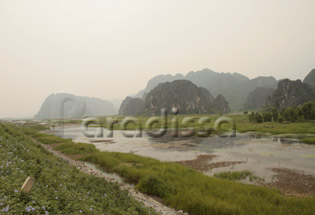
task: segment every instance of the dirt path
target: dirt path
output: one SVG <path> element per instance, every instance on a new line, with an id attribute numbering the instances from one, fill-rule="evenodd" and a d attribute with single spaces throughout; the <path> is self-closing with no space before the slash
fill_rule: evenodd
<path id="1" fill-rule="evenodd" d="M 146 195 L 136 190 L 112 177 L 104 176 L 101 172 L 91 168 L 87 166 L 84 162 L 76 160 L 74 160 L 66 156 L 60 152 L 53 149 L 53 144 L 51 145 L 38 143 L 40 144 L 47 150 L 52 153 L 56 156 L 61 158 L 70 164 L 78 168 L 78 170 L 79 170 L 88 174 L 94 175 L 94 176 L 103 178 L 106 180 L 110 182 L 118 182 L 122 190 L 123 189 L 128 190 L 130 195 L 138 201 L 144 204 L 147 208 L 151 208 L 153 209 L 160 214 L 165 215 L 188 215 L 188 213 L 186 212 L 181 211 L 177 211 L 164 205 L 160 202 L 158 201 L 159 199 Z"/>

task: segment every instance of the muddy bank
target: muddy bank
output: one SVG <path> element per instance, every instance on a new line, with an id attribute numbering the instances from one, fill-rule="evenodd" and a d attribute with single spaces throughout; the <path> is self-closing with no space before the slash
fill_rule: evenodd
<path id="1" fill-rule="evenodd" d="M 273 187 L 288 195 L 307 196 L 315 196 L 315 176 L 306 174 L 302 171 L 294 170 L 295 169 L 279 168 L 272 168 L 272 170 L 277 174 L 274 176 L 276 180 L 272 183 L 269 184 L 269 186 Z"/>
<path id="2" fill-rule="evenodd" d="M 274 173 L 271 182 L 264 182 L 260 181 L 258 184 L 262 186 L 266 186 L 280 190 L 283 194 L 288 195 L 293 195 L 302 197 L 311 196 L 315 196 L 315 175 L 310 175 L 305 173 L 305 172 L 293 169 L 285 168 L 269 168 Z M 229 167 L 246 162 L 233 161 L 217 162 L 213 162 L 213 159 L 217 157 L 216 155 L 199 155 L 197 158 L 192 160 L 178 161 L 176 163 L 195 169 L 206 174 L 210 170 L 217 169 L 215 168 Z M 253 185 L 258 183 L 252 182 Z"/>
<path id="3" fill-rule="evenodd" d="M 217 173 L 229 171 L 238 171 L 249 170 L 259 177 L 264 179 L 265 184 L 273 184 L 267 186 L 272 186 L 281 189 L 286 193 L 290 193 L 282 181 L 289 180 L 300 180 L 290 174 L 284 174 L 273 170 L 276 169 L 287 169 L 301 171 L 305 175 L 315 176 L 315 145 L 302 144 L 295 135 L 272 135 L 257 133 L 237 133 L 236 137 L 232 138 L 221 138 L 215 135 L 207 138 L 198 138 L 194 137 L 190 138 L 174 138 L 169 135 L 156 139 L 144 135 L 140 138 L 126 138 L 121 131 L 114 131 L 112 138 L 105 137 L 101 138 L 88 138 L 84 136 L 81 126 L 65 126 L 62 132 L 56 128 L 54 134 L 58 135 L 62 134 L 64 138 L 70 138 L 75 142 L 83 142 L 93 144 L 101 151 L 112 151 L 128 153 L 133 153 L 141 156 L 150 157 L 164 161 L 177 162 L 202 172 L 207 175 L 212 176 Z"/>

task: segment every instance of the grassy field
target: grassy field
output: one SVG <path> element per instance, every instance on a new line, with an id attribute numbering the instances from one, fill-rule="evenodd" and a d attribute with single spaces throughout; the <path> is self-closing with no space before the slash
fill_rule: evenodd
<path id="1" fill-rule="evenodd" d="M 236 124 L 236 127 L 239 132 L 246 132 L 250 131 L 257 132 L 261 132 L 275 134 L 315 134 L 315 122 L 310 122 L 312 121 L 306 122 L 285 123 L 273 122 L 257 123 L 253 123 L 249 122 L 248 117 L 248 116 L 244 114 L 239 114 L 241 115 L 228 115 L 228 117 L 230 117 L 235 120 Z"/>
<path id="2" fill-rule="evenodd" d="M 297 122 L 287 122 L 281 123 L 277 122 L 273 122 L 257 123 L 249 122 L 248 118 L 248 114 L 228 114 L 226 115 L 176 115 L 178 116 L 169 115 L 167 118 L 167 128 L 172 128 L 173 126 L 171 121 L 175 116 L 178 121 L 178 128 L 194 127 L 197 131 L 201 129 L 197 122 L 200 118 L 204 117 L 208 117 L 212 120 L 208 125 L 213 128 L 215 121 L 222 116 L 226 116 L 231 118 L 231 119 L 235 120 L 236 126 L 237 131 L 242 132 L 260 132 L 274 134 L 315 134 L 315 121 Z M 113 127 L 114 130 L 121 130 L 121 123 L 125 117 L 123 116 L 117 116 L 113 117 L 117 122 Z M 142 124 L 142 129 L 146 130 L 145 125 L 150 116 L 137 116 L 138 123 Z M 190 117 L 195 118 L 195 121 L 190 123 L 187 127 L 182 124 L 182 120 L 186 117 Z M 108 126 L 106 122 L 107 117 L 99 117 L 102 126 L 107 128 Z M 129 123 L 126 130 L 133 130 L 139 128 L 133 123 Z M 74 123 L 79 124 L 83 122 L 79 120 L 73 121 L 66 121 L 63 123 Z M 153 129 L 156 129 L 160 128 L 160 124 L 154 124 Z M 90 125 L 91 127 L 95 127 L 97 125 Z M 223 129 L 227 127 L 224 125 Z"/>
<path id="3" fill-rule="evenodd" d="M 286 122 L 283 123 L 275 122 L 255 123 L 249 122 L 247 114 L 228 114 L 230 115 L 223 115 L 229 117 L 235 121 L 236 125 L 236 130 L 240 132 L 260 132 L 274 134 L 315 134 L 315 121 L 301 122 L 296 122 L 292 123 Z M 178 115 L 176 117 L 178 121 L 178 127 L 181 128 L 190 127 L 194 127 L 197 131 L 202 128 L 197 124 L 199 118 L 205 117 L 209 117 L 212 123 L 206 124 L 213 128 L 215 121 L 221 117 L 220 115 Z M 147 116 L 141 116 L 137 118 L 139 123 L 141 124 L 143 129 L 146 129 L 145 124 L 149 117 Z M 120 124 L 125 117 L 117 116 L 116 119 L 118 123 L 114 125 L 113 130 L 121 130 Z M 186 126 L 182 125 L 182 120 L 186 117 L 190 117 L 195 118 L 195 121 Z M 172 128 L 173 126 L 170 120 L 175 116 L 168 116 L 167 128 Z M 136 129 L 136 125 L 132 123 L 127 126 L 127 130 Z M 103 126 L 106 127 L 106 118 L 100 118 L 103 123 Z M 153 128 L 159 128 L 159 124 L 155 124 Z M 226 125 L 221 128 L 226 128 Z"/>
<path id="4" fill-rule="evenodd" d="M 139 203 L 128 196 L 128 192 L 119 190 L 119 185 L 106 182 L 104 179 L 99 178 L 82 173 L 72 166 L 48 152 L 15 127 L 0 123 L 0 191 L 0 214 L 104 214 L 154 214 L 147 210 Z M 22 130 L 44 142 L 50 143 L 60 139 L 50 136 L 40 134 L 35 130 L 26 128 Z M 30 193 L 26 194 L 22 193 L 20 189 L 23 183 L 28 176 L 34 177 L 36 180 L 33 188 Z M 73 150 L 78 153 L 85 149 L 85 145 L 78 148 L 71 142 Z M 93 147 L 89 145 L 86 150 L 90 152 Z M 68 145 L 62 148 L 67 153 Z M 64 144 L 69 144 L 70 140 L 64 140 Z"/>
<path id="5" fill-rule="evenodd" d="M 280 192 L 269 188 L 247 185 L 231 181 L 207 176 L 199 172 L 176 163 L 168 162 L 162 162 L 155 159 L 139 156 L 134 154 L 94 151 L 90 144 L 81 144 L 73 143 L 68 140 L 64 140 L 58 147 L 60 151 L 66 154 L 71 154 L 78 153 L 82 155 L 81 159 L 95 164 L 109 172 L 117 173 L 127 181 L 136 185 L 136 189 L 140 190 L 141 192 L 159 197 L 163 199 L 164 203 L 179 210 L 183 210 L 188 212 L 192 215 L 213 214 L 297 214 L 301 215 L 306 214 L 314 214 L 315 208 L 315 198 L 284 197 Z M 22 129 L 34 138 L 45 138 L 36 131 L 29 128 Z M 235 177 L 229 175 L 228 178 Z M 241 177 L 245 176 L 242 172 Z M 65 147 L 60 147 L 64 144 Z"/>

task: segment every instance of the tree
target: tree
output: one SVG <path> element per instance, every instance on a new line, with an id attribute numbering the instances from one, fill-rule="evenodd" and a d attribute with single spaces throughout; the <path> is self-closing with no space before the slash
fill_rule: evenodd
<path id="1" fill-rule="evenodd" d="M 279 123 L 282 123 L 284 119 L 283 116 L 284 115 L 279 115 L 278 120 Z"/>
<path id="2" fill-rule="evenodd" d="M 256 122 L 258 123 L 262 123 L 263 122 L 263 118 L 261 114 L 257 112 L 255 116 Z"/>
<path id="3" fill-rule="evenodd" d="M 278 111 L 276 107 L 273 107 L 271 111 L 272 111 L 272 115 L 273 121 L 277 122 L 278 121 L 278 117 L 279 115 Z"/>
<path id="4" fill-rule="evenodd" d="M 248 117 L 250 122 L 253 122 L 251 123 L 256 122 L 255 114 L 256 113 L 252 112 L 251 113 Z"/>
<path id="5" fill-rule="evenodd" d="M 271 122 L 272 118 L 272 114 L 269 112 L 264 112 L 262 113 L 263 121 L 266 122 Z"/>
<path id="6" fill-rule="evenodd" d="M 304 103 L 302 107 L 302 112 L 304 116 L 305 119 L 315 119 L 315 102 L 306 102 L 308 103 Z"/>

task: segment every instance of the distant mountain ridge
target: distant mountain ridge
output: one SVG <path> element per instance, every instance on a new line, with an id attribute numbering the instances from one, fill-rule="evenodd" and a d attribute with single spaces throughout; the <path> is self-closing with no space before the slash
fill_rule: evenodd
<path id="1" fill-rule="evenodd" d="M 213 71 L 209 69 L 205 69 L 195 72 L 190 72 L 185 75 L 180 74 L 172 75 L 160 75 L 156 76 L 149 80 L 145 89 L 140 91 L 136 96 L 137 97 L 142 98 L 144 94 L 149 92 L 160 83 L 170 82 L 176 80 L 188 80 L 195 84 L 199 87 L 203 87 L 210 91 L 213 96 L 217 96 L 221 94 L 228 102 L 232 110 L 238 110 L 243 109 L 244 104 L 249 94 L 253 91 L 258 87 L 262 87 L 276 89 L 277 85 L 277 81 L 273 76 L 267 77 L 262 77 L 262 76 L 252 79 L 238 73 L 218 73 Z"/>
<path id="2" fill-rule="evenodd" d="M 174 80 L 176 81 L 161 83 L 157 86 L 151 90 L 145 98 L 144 105 L 144 115 L 159 115 L 162 108 L 166 108 L 167 112 L 171 113 L 173 108 L 176 108 L 179 112 L 179 114 L 192 114 L 215 113 L 225 113 L 230 111 L 229 104 L 222 95 L 218 95 L 215 99 L 208 90 L 202 87 L 198 87 L 190 81 L 186 80 Z"/>
<path id="3" fill-rule="evenodd" d="M 276 89 L 270 88 L 262 87 L 258 87 L 253 91 L 251 92 L 245 102 L 244 106 L 244 110 L 257 110 L 262 109 L 265 105 L 267 99 L 272 95 L 275 90 Z"/>
<path id="4" fill-rule="evenodd" d="M 314 69 L 304 78 L 303 83 L 307 83 L 309 85 L 313 87 L 315 87 L 315 69 Z"/>
<path id="5" fill-rule="evenodd" d="M 266 102 L 266 106 L 275 107 L 281 109 L 288 108 L 286 107 L 293 106 L 297 106 L 302 105 L 306 102 L 313 101 L 315 101 L 315 88 L 313 88 L 309 85 L 306 83 L 304 83 L 300 80 L 298 80 L 292 81 L 288 79 L 284 79 L 284 80 L 279 81 L 278 87 L 276 91 L 272 94 L 272 96 L 268 98 Z"/>
<path id="6" fill-rule="evenodd" d="M 60 93 L 56 94 L 52 94 L 47 97 L 42 104 L 40 109 L 34 118 L 39 119 L 50 119 L 51 117 L 55 119 L 66 118 L 73 118 L 87 116 L 98 116 L 113 115 L 117 114 L 117 111 L 111 103 L 102 99 L 91 97 L 84 97 L 66 93 Z"/>
<path id="7" fill-rule="evenodd" d="M 127 96 L 123 101 L 119 109 L 119 115 L 126 115 L 124 116 L 133 115 L 135 116 L 143 114 L 144 106 L 144 100 L 140 98 L 134 98 Z"/>

